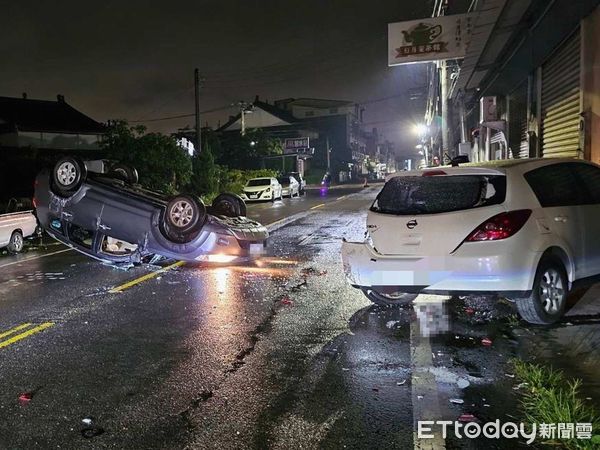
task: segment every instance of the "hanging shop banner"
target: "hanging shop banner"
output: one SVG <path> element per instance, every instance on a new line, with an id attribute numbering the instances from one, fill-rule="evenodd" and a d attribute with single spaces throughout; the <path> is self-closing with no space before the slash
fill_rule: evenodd
<path id="1" fill-rule="evenodd" d="M 305 152 L 310 149 L 310 144 L 309 146 L 310 138 L 308 137 L 299 137 L 297 138 L 286 138 L 284 145 L 284 153 L 288 154 L 291 153 L 301 153 Z"/>
<path id="2" fill-rule="evenodd" d="M 472 20 L 472 14 L 462 14 L 458 15 L 442 16 L 424 19 L 388 24 L 388 65 L 391 66 L 421 62 L 425 62 L 461 58 L 465 56 L 468 42 L 471 34 Z"/>

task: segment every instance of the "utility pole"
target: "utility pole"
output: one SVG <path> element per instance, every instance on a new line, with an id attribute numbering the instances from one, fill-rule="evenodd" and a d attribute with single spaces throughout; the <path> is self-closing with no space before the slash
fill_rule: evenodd
<path id="1" fill-rule="evenodd" d="M 442 162 L 445 154 L 448 153 L 450 147 L 449 136 L 449 116 L 448 93 L 447 61 L 441 61 L 440 64 L 441 97 L 442 113 L 442 146 L 440 158 Z"/>
<path id="2" fill-rule="evenodd" d="M 331 151 L 329 143 L 329 139 L 327 136 L 326 140 L 326 144 L 327 160 L 327 172 L 331 173 L 330 172 L 330 155 Z"/>
<path id="3" fill-rule="evenodd" d="M 241 117 L 241 135 L 244 136 L 245 134 L 245 113 L 243 103 L 240 109 Z"/>
<path id="4" fill-rule="evenodd" d="M 201 152 L 201 136 L 200 113 L 199 97 L 200 85 L 199 70 L 197 67 L 194 71 L 195 100 L 195 117 L 196 139 L 196 152 L 199 153 Z"/>
<path id="5" fill-rule="evenodd" d="M 245 114 L 253 112 L 252 111 L 252 109 L 248 108 L 252 105 L 248 105 L 245 101 L 242 101 L 238 102 L 240 112 L 241 122 L 241 135 L 244 136 L 246 127 L 245 124 Z"/>

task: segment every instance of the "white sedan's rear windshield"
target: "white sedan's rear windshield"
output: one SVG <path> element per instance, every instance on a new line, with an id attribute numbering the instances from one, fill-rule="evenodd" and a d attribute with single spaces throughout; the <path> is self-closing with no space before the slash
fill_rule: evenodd
<path id="1" fill-rule="evenodd" d="M 392 178 L 386 183 L 371 207 L 371 211 L 387 214 L 404 215 L 435 214 L 469 209 L 497 204 L 504 202 L 506 193 L 506 176 L 460 175 L 446 176 L 441 174 L 434 176 L 400 176 Z"/>

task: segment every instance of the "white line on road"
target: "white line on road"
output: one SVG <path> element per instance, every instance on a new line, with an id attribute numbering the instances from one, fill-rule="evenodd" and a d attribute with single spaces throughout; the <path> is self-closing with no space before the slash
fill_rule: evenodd
<path id="1" fill-rule="evenodd" d="M 42 258 L 62 253 L 73 250 L 72 248 L 68 248 L 66 249 L 60 250 L 53 252 L 29 258 L 26 258 L 1 265 L 0 264 L 0 269 L 9 266 L 26 262 L 33 260 Z"/>
<path id="2" fill-rule="evenodd" d="M 434 427 L 431 432 L 435 435 L 433 439 L 418 438 L 418 421 L 423 420 L 433 421 L 441 419 L 437 385 L 434 374 L 430 370 L 433 366 L 433 362 L 430 339 L 427 335 L 423 337 L 417 319 L 410 322 L 411 368 L 411 379 L 413 422 L 413 441 L 415 450 L 440 450 L 446 448 L 444 439 L 439 429 Z M 420 304 L 431 302 L 439 303 L 444 301 L 444 297 L 421 294 L 414 301 L 415 310 Z"/>

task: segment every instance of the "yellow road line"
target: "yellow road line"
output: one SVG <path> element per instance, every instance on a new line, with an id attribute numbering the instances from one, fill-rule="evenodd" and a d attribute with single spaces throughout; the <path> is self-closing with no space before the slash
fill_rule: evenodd
<path id="1" fill-rule="evenodd" d="M 55 324 L 51 322 L 47 322 L 40 325 L 30 329 L 24 332 L 2 342 L 0 342 L 0 348 L 3 348 L 32 335 L 40 332 L 54 325 Z"/>
<path id="2" fill-rule="evenodd" d="M 286 217 L 283 218 L 278 220 L 277 220 L 266 225 L 264 226 L 266 227 L 270 227 L 279 223 L 282 222 L 288 218 Z"/>
<path id="3" fill-rule="evenodd" d="M 115 287 L 109 290 L 108 293 L 119 293 L 136 285 L 145 281 L 153 278 L 160 274 L 165 272 L 175 267 L 183 266 L 186 263 L 182 261 L 179 261 L 175 263 L 160 269 L 154 272 L 149 273 L 138 278 L 123 284 Z M 266 225 L 268 226 L 272 226 L 281 222 L 288 218 L 283 218 Z M 326 205 L 324 203 L 315 206 L 309 209 L 314 209 L 319 208 Z"/>
<path id="4" fill-rule="evenodd" d="M 1 333 L 0 334 L 0 339 L 15 333 L 16 332 L 28 327 L 32 325 L 31 323 L 25 323 L 20 325 Z"/>
<path id="5" fill-rule="evenodd" d="M 142 282 L 155 277 L 160 274 L 165 272 L 173 268 L 181 266 L 186 263 L 183 261 L 178 261 L 178 262 L 162 268 L 156 271 L 149 273 L 138 278 L 113 288 L 108 291 L 110 293 L 117 293 L 121 292 Z"/>
<path id="6" fill-rule="evenodd" d="M 337 201 L 341 200 L 347 197 L 347 195 L 344 195 L 339 197 L 335 200 Z"/>

